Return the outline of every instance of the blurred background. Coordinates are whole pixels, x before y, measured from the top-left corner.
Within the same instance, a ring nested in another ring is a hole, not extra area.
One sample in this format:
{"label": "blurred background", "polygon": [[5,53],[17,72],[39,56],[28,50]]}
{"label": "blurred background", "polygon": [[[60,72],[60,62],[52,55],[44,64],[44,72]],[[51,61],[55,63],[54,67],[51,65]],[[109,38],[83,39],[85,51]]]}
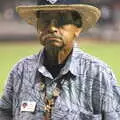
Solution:
{"label": "blurred background", "polygon": [[[120,4],[120,0],[81,0],[83,4],[84,3],[92,4],[100,8],[102,12],[102,16],[99,22],[95,28],[88,30],[90,31],[86,33],[81,36],[86,37],[88,36],[96,39],[96,38],[107,41],[120,41]],[[0,41],[5,41],[9,39],[10,40],[26,40],[35,39],[36,33],[35,29],[32,26],[28,25],[21,20],[17,14],[15,9],[16,5],[16,0],[0,0]]]}
{"label": "blurred background", "polygon": [[[16,0],[0,0],[0,94],[3,90],[4,86],[4,84],[12,67],[19,59],[37,52],[41,49],[39,42],[36,37],[36,31],[34,27],[26,23],[20,18],[16,12]],[[119,84],[120,76],[120,0],[82,0],[82,3],[87,3],[96,6],[101,9],[102,14],[101,18],[95,27],[91,29],[87,32],[81,34],[80,39],[80,48],[89,53],[101,59],[111,66],[111,67],[116,75]]]}

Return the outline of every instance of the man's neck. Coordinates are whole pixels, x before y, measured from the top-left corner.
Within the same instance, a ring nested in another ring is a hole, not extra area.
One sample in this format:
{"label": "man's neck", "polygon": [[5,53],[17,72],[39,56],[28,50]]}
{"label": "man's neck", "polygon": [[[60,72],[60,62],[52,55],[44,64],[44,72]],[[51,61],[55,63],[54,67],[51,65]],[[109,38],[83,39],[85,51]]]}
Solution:
{"label": "man's neck", "polygon": [[45,48],[45,55],[48,62],[49,60],[49,63],[44,63],[46,64],[50,64],[51,66],[54,65],[63,64],[64,62],[65,61],[72,50],[72,48],[60,48],[62,49],[58,48],[52,47],[54,48],[50,47],[52,48]]}

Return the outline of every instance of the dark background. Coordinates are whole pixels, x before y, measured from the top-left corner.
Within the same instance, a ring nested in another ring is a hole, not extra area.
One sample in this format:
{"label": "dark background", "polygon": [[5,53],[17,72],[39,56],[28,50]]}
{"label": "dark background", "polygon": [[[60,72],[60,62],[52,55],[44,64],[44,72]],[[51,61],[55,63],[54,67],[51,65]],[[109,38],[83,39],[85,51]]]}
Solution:
{"label": "dark background", "polygon": [[[89,4],[96,6],[101,9],[102,13],[101,19],[99,21],[95,27],[91,29],[87,32],[82,34],[81,37],[94,39],[98,39],[102,41],[102,40],[110,42],[114,41],[115,42],[119,42],[120,40],[120,0],[82,0],[82,3]],[[31,40],[36,39],[36,31],[34,27],[26,23],[20,18],[16,12],[16,5],[18,2],[19,1],[11,0],[0,0],[0,41],[5,42],[5,41],[16,40]]]}

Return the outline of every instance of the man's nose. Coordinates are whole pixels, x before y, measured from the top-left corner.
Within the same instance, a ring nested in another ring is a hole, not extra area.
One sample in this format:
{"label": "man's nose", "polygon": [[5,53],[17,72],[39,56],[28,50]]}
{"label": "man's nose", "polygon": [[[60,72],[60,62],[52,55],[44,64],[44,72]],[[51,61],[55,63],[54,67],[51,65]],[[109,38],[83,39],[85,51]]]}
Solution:
{"label": "man's nose", "polygon": [[49,32],[57,32],[58,30],[57,25],[57,21],[54,19],[52,19],[48,27]]}

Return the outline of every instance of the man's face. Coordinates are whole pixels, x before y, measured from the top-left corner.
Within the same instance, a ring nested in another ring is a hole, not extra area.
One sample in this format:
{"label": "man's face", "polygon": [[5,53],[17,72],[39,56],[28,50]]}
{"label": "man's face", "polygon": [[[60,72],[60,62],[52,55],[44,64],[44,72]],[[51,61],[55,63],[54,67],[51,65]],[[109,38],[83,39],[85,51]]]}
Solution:
{"label": "man's face", "polygon": [[40,13],[39,14],[38,23],[37,27],[38,31],[38,34],[41,44],[45,46],[46,47],[55,47],[60,48],[69,47],[67,48],[73,47],[73,43],[75,38],[80,32],[81,30],[82,29],[73,24],[73,20],[71,12],[51,12],[53,13],[46,12],[42,13],[44,12]]}

